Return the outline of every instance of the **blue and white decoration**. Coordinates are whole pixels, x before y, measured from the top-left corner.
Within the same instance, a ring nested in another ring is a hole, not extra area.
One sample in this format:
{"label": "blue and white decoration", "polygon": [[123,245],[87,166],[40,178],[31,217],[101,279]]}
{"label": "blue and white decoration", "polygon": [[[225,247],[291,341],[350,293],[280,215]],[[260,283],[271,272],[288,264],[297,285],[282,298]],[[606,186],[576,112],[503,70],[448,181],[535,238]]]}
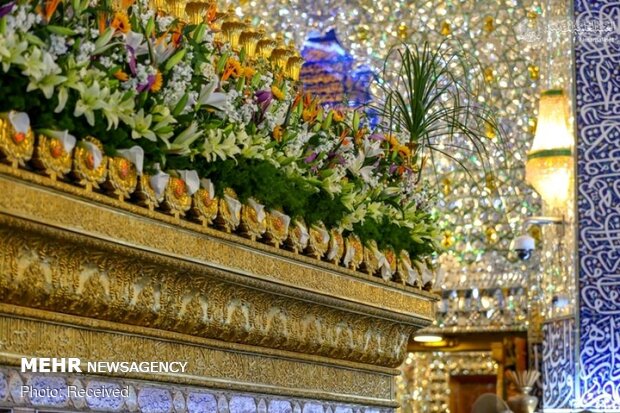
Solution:
{"label": "blue and white decoration", "polygon": [[572,407],[575,397],[575,323],[573,318],[566,318],[552,321],[543,325],[543,333],[544,337],[542,357],[543,406],[547,409],[566,409]]}
{"label": "blue and white decoration", "polygon": [[579,229],[578,240],[579,264],[580,318],[579,383],[575,407],[611,411],[620,411],[620,35],[620,0],[575,0],[575,55],[576,77],[576,124],[578,136],[578,209]]}

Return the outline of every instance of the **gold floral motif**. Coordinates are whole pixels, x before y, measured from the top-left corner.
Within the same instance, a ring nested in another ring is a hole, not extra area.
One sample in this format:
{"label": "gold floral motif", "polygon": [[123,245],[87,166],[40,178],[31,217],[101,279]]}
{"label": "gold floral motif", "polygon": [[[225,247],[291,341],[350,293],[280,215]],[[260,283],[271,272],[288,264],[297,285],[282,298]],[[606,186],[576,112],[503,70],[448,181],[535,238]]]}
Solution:
{"label": "gold floral motif", "polygon": [[145,174],[142,175],[138,176],[136,189],[133,195],[138,205],[145,207],[152,211],[153,210],[158,207],[159,203],[163,200],[163,193],[159,198],[150,183],[150,176]]}
{"label": "gold floral motif", "polygon": [[307,254],[317,259],[321,259],[328,249],[329,245],[330,238],[329,233],[322,222],[319,222],[310,226],[309,233],[309,238],[308,243]]}
{"label": "gold floral motif", "polygon": [[131,195],[136,189],[138,178],[136,167],[128,159],[121,157],[113,157],[108,159],[108,175],[107,180],[104,186],[108,193],[120,200],[129,199]]}
{"label": "gold floral motif", "polygon": [[362,270],[370,275],[376,275],[379,269],[379,262],[377,254],[378,252],[378,248],[376,243],[373,239],[366,244],[363,250],[363,255]]}
{"label": "gold floral motif", "polygon": [[187,184],[181,179],[177,177],[170,177],[166,186],[164,193],[164,198],[161,204],[162,209],[176,218],[183,216],[190,208],[192,204],[192,199],[188,192]]}
{"label": "gold floral motif", "polygon": [[[107,172],[107,157],[103,155],[101,162],[98,166],[95,163],[95,159],[92,153],[86,148],[81,146],[77,146],[74,151],[73,168],[72,172],[76,179],[78,185],[82,186],[88,189],[97,188],[105,181]],[[84,140],[93,144],[103,153],[103,146],[100,141],[90,136],[84,138]]]}
{"label": "gold floral motif", "polygon": [[345,258],[346,260],[345,265],[349,268],[353,270],[357,270],[360,266],[362,262],[364,257],[362,244],[359,238],[356,235],[352,234],[346,237],[345,244]]}
{"label": "gold floral motif", "polygon": [[42,171],[46,175],[55,180],[62,179],[71,171],[72,163],[72,153],[66,152],[61,141],[55,138],[51,138],[44,135],[38,135],[37,144],[32,162],[34,166]]}
{"label": "gold floral motif", "polygon": [[34,151],[34,134],[30,128],[27,133],[17,133],[9,120],[8,114],[0,114],[0,159],[14,167],[20,166],[24,167],[31,158]]}
{"label": "gold floral motif", "polygon": [[389,248],[385,250],[384,249],[383,253],[387,262],[390,271],[393,276],[396,274],[397,270],[397,261],[398,261],[395,253],[393,249]]}
{"label": "gold floral motif", "polygon": [[217,216],[218,210],[218,198],[212,197],[208,190],[201,188],[192,196],[193,200],[192,217],[203,225],[211,225]]}
{"label": "gold floral motif", "polygon": [[266,229],[264,241],[268,244],[279,248],[284,242],[288,238],[289,218],[279,211],[271,211],[267,213],[266,222]]}
{"label": "gold floral motif", "polygon": [[263,236],[266,230],[266,215],[263,210],[264,206],[248,200],[248,202],[241,207],[241,218],[239,230],[242,235],[250,239],[255,240]]}

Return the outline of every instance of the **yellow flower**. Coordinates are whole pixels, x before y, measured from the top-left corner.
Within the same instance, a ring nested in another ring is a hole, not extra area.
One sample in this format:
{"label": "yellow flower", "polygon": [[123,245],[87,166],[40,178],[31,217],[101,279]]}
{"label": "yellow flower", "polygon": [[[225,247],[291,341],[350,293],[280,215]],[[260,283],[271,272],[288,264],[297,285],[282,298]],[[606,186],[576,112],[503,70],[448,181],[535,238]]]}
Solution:
{"label": "yellow flower", "polygon": [[116,12],[118,13],[115,13],[114,18],[111,24],[111,27],[118,31],[122,32],[123,33],[128,33],[131,29],[131,25],[130,25],[128,16],[124,13],[120,12]]}
{"label": "yellow flower", "polygon": [[153,92],[157,92],[162,89],[163,82],[163,78],[161,72],[160,73],[159,69],[155,75],[155,78],[153,83],[150,89]]}
{"label": "yellow flower", "polygon": [[126,81],[129,79],[129,75],[123,71],[121,70],[117,70],[113,75],[115,78],[121,81]]}
{"label": "yellow flower", "polygon": [[284,100],[285,98],[285,96],[281,89],[276,86],[272,86],[271,91],[273,96],[278,100]]}
{"label": "yellow flower", "polygon": [[256,71],[255,69],[249,66],[247,66],[243,68],[243,75],[247,78],[251,78],[255,75]]}

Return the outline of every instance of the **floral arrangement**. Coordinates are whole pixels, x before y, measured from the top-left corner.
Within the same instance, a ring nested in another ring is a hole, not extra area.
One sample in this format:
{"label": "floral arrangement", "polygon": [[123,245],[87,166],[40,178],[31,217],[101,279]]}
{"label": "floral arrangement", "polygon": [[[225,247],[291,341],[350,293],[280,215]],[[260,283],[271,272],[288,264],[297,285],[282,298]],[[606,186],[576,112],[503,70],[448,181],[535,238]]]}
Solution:
{"label": "floral arrangement", "polygon": [[380,247],[408,251],[413,261],[423,261],[438,250],[435,220],[430,211],[432,193],[419,176],[424,160],[413,155],[406,134],[395,133],[385,128],[373,130],[362,111],[341,111],[322,108],[314,97],[304,94],[295,78],[295,68],[224,40],[217,24],[221,16],[213,6],[205,10],[202,24],[188,24],[151,9],[146,0],[99,1],[87,0],[15,0],[0,6],[0,63],[2,67],[0,112],[17,111],[10,119],[16,131],[31,128],[38,133],[61,140],[67,152],[77,146],[90,151],[95,165],[104,154],[84,137],[92,135],[102,142],[105,155],[125,157],[135,164],[139,174],[149,174],[155,191],[163,190],[157,181],[173,175],[184,179],[191,194],[201,186],[215,185],[217,194],[230,187],[242,201],[251,200],[295,218],[356,234],[364,243],[374,239]]}

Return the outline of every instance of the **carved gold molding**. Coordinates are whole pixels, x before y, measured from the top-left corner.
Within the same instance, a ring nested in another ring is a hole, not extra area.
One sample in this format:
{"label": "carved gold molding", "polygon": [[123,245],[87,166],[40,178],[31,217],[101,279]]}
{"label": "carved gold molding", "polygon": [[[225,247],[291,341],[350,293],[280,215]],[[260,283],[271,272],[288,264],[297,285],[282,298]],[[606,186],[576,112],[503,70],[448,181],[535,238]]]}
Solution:
{"label": "carved gold molding", "polygon": [[[197,263],[307,291],[342,299],[341,305],[348,303],[364,304],[368,311],[372,308],[392,318],[402,316],[402,321],[411,322],[415,318],[419,327],[429,324],[434,316],[433,306],[436,296],[413,288],[362,274],[325,262],[302,256],[178,219],[61,182],[52,181],[39,175],[0,164],[0,213],[25,218],[50,226],[67,229],[94,238],[105,239],[121,244]],[[29,181],[42,186],[28,185]],[[10,178],[10,174],[20,179]]]}
{"label": "carved gold molding", "polygon": [[125,361],[130,360],[153,361],[188,361],[186,372],[173,374],[139,373],[115,374],[115,378],[136,379],[229,390],[295,397],[314,398],[387,407],[394,407],[392,370],[384,372],[375,372],[352,366],[339,366],[327,363],[319,358],[299,359],[283,352],[269,351],[256,353],[247,350],[247,346],[223,346],[216,341],[142,328],[131,332],[124,326],[113,323],[0,304],[0,364],[19,365],[19,357],[67,355],[86,361]]}

